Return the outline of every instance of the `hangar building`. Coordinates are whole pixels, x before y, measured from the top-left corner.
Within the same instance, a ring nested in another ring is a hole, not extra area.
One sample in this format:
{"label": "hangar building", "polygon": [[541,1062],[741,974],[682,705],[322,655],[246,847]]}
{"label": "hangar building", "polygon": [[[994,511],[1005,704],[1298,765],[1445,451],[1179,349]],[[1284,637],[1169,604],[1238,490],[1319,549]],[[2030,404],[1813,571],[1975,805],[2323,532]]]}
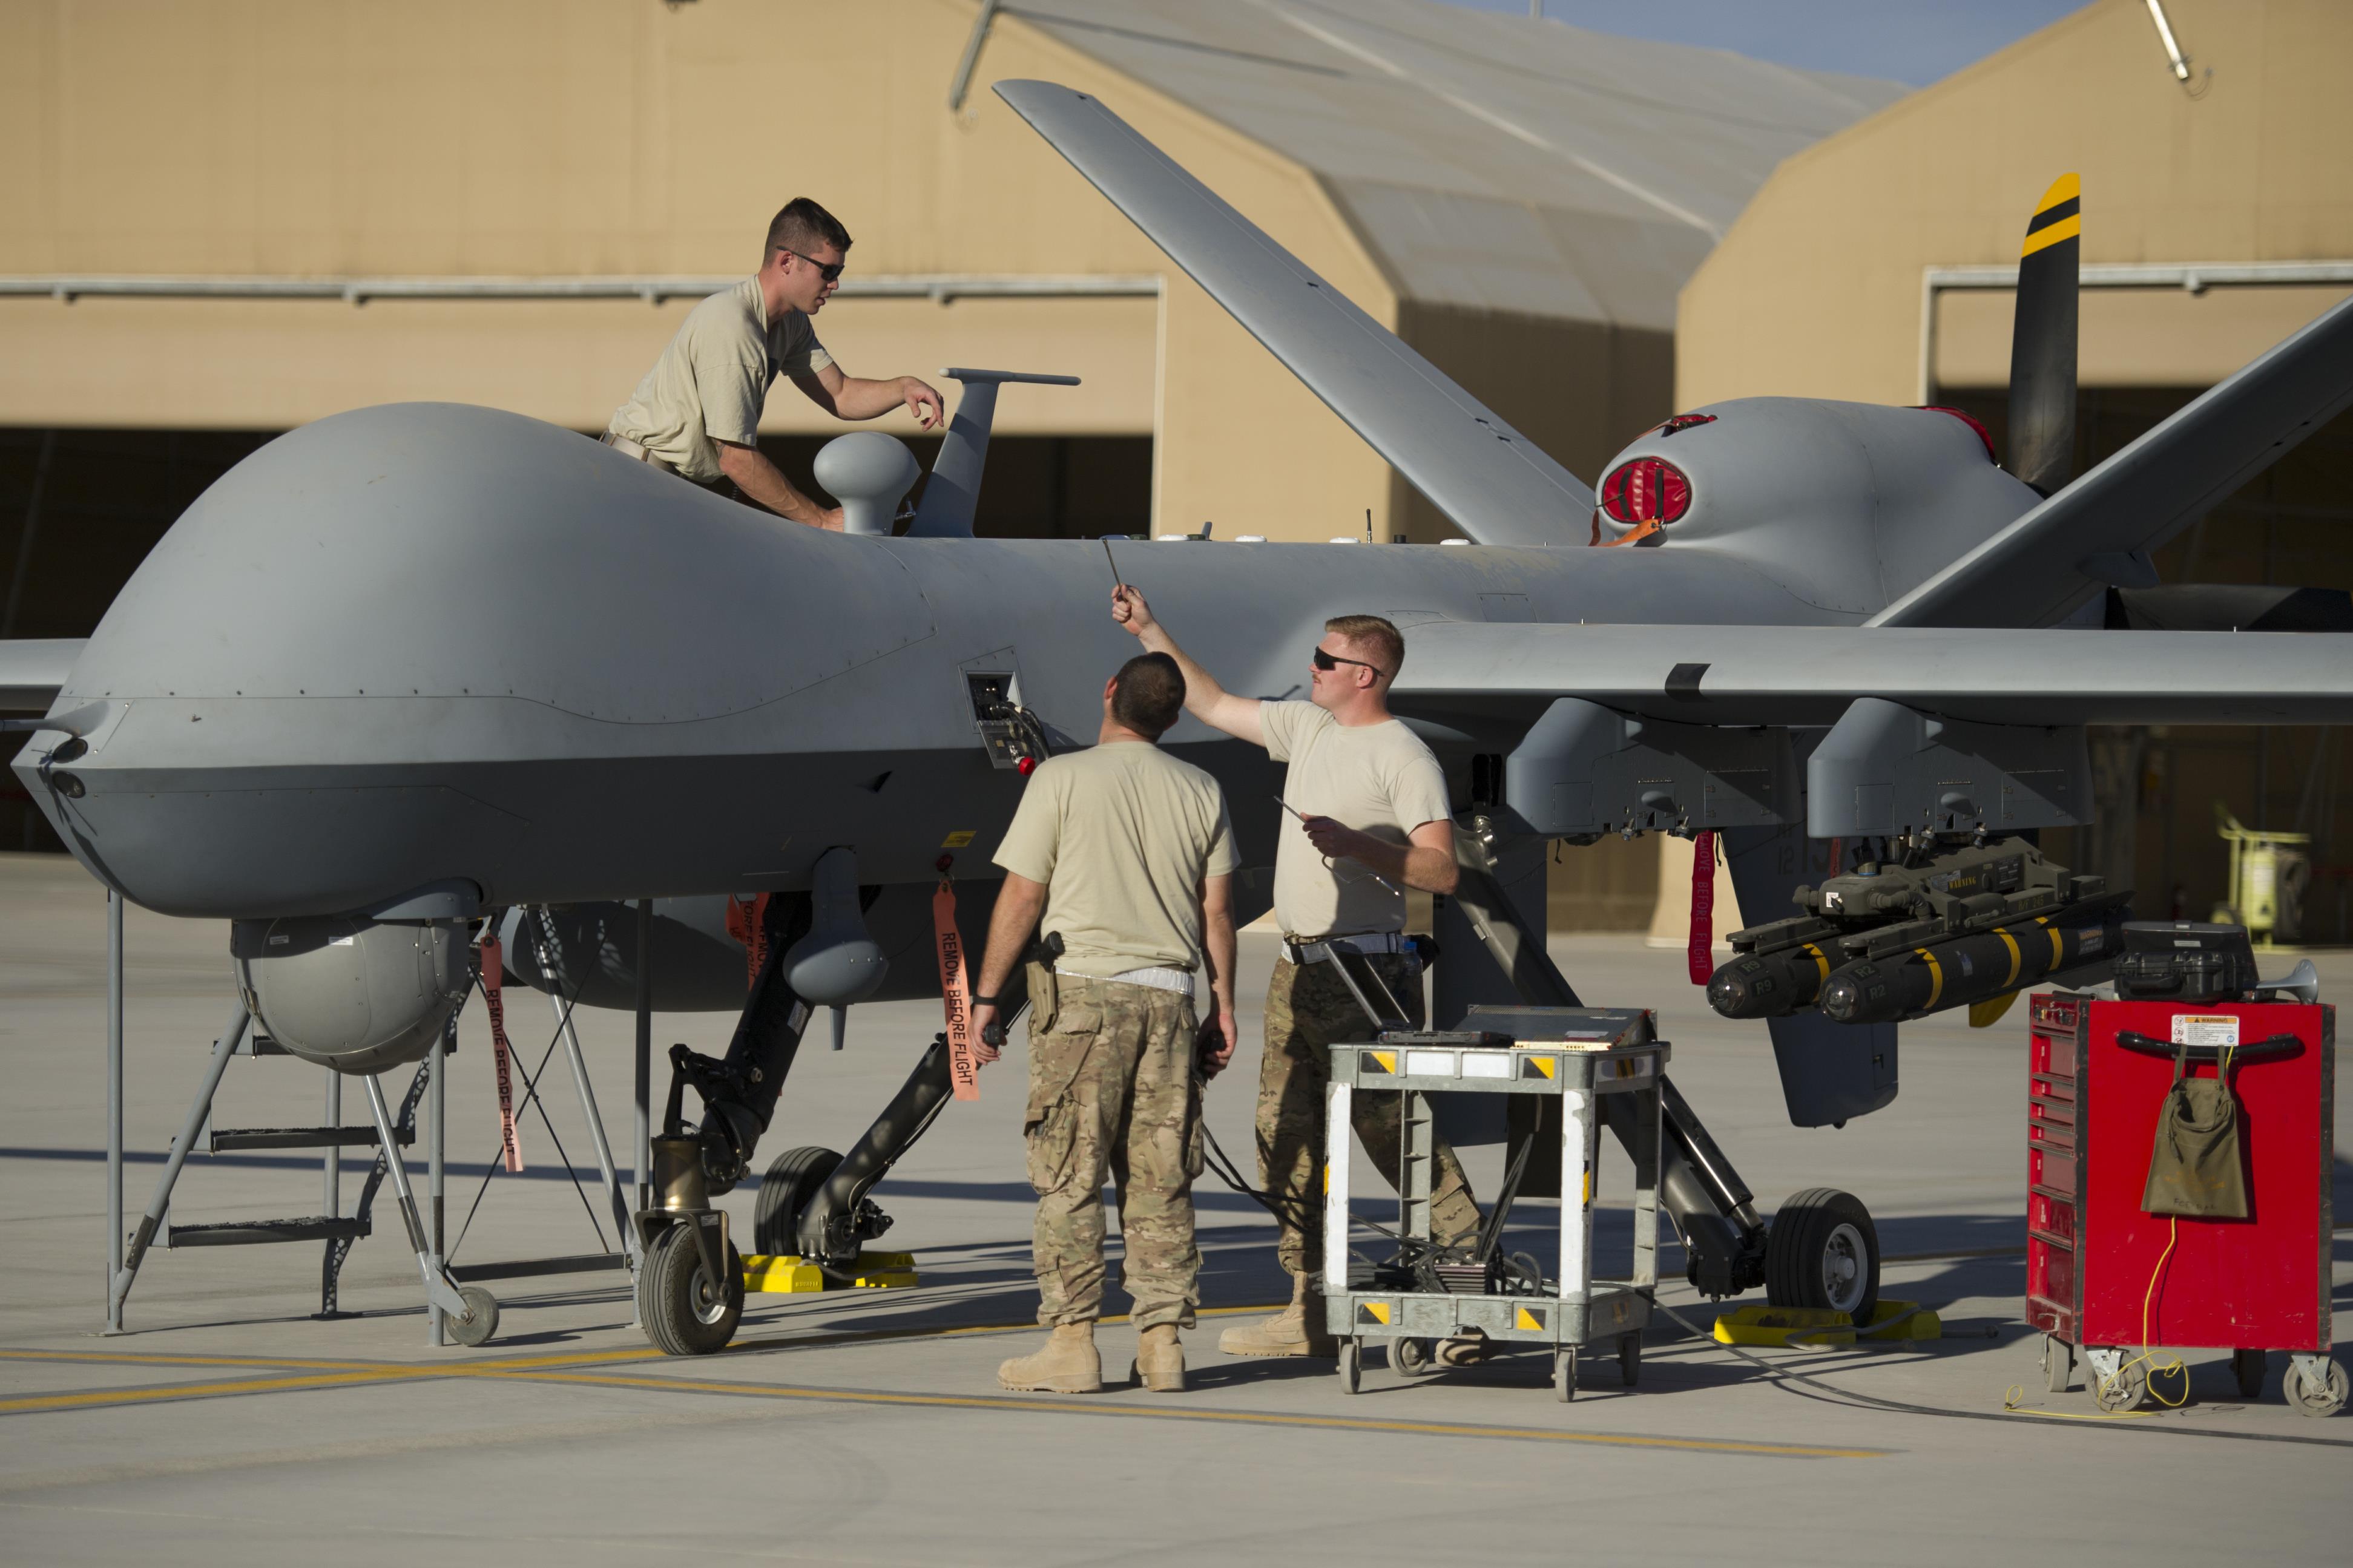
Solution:
{"label": "hangar building", "polygon": [[[1675,292],[1780,160],[1900,96],[1900,87],[1413,0],[484,0],[466,5],[230,0],[29,0],[0,9],[0,124],[14,153],[0,176],[0,565],[10,572],[0,636],[82,636],[167,522],[215,476],[270,435],[346,407],[417,397],[491,404],[597,432],[696,300],[750,270],[767,216],[794,193],[828,203],[857,237],[845,288],[818,322],[828,346],[854,374],[923,374],[957,364],[1080,374],[1082,389],[1014,388],[1004,396],[984,500],[983,531],[1053,536],[1198,528],[1314,541],[1343,534],[1431,541],[1448,531],[1433,510],[986,89],[1002,77],[1048,77],[1095,94],[1576,471],[1585,474],[1671,405]],[[1650,856],[1594,854],[1578,919],[1636,924],[1650,907]],[[780,391],[764,426],[785,468],[806,483],[814,447],[841,427]]]}

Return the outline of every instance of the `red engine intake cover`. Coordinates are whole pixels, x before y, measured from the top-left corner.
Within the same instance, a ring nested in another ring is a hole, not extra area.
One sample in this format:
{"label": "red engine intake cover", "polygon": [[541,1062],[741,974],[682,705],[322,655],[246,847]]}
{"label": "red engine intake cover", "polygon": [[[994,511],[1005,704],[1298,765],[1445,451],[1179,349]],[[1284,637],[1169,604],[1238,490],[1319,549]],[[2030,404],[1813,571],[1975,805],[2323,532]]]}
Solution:
{"label": "red engine intake cover", "polygon": [[1629,525],[1647,521],[1672,523],[1687,514],[1693,489],[1686,476],[1674,466],[1657,457],[1641,457],[1621,465],[1604,479],[1599,497],[1603,511],[1617,522]]}

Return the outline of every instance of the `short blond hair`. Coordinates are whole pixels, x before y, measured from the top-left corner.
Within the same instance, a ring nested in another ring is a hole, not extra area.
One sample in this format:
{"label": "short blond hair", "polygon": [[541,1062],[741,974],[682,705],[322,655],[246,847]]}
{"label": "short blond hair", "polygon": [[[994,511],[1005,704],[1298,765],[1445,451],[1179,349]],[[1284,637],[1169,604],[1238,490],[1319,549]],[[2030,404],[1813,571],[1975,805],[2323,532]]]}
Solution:
{"label": "short blond hair", "polygon": [[1350,615],[1331,618],[1325,622],[1326,631],[1338,633],[1364,651],[1372,652],[1384,678],[1394,679],[1401,667],[1405,650],[1403,637],[1398,627],[1387,618],[1372,615]]}

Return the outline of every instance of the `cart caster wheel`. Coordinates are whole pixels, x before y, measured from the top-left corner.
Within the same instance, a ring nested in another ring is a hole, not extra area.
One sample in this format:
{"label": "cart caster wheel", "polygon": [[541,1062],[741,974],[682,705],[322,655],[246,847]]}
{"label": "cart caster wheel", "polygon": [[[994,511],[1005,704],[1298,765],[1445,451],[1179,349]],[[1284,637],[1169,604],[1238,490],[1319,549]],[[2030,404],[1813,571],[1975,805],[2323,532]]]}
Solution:
{"label": "cart caster wheel", "polygon": [[801,1146],[779,1153],[764,1175],[755,1205],[754,1236],[756,1253],[771,1256],[798,1254],[797,1225],[801,1213],[831,1178],[842,1157],[837,1152],[818,1146]]}
{"label": "cart caster wheel", "polygon": [[1424,1377],[1433,1374],[1438,1369],[1432,1341],[1423,1338],[1401,1338],[1392,1342],[1390,1352],[1391,1365],[1399,1374],[1409,1377]]}
{"label": "cart caster wheel", "polygon": [[2102,1378],[2095,1371],[2087,1370],[2087,1379],[2094,1402],[2101,1410],[2113,1414],[2135,1410],[2144,1403],[2147,1393],[2147,1372],[2146,1364],[2135,1359],[2127,1362],[2114,1377]]}
{"label": "cart caster wheel", "polygon": [[1845,1312],[1858,1326],[1869,1321],[1880,1289],[1880,1247],[1874,1226],[1864,1205],[1847,1193],[1820,1187],[1794,1194],[1777,1210],[1767,1232],[1765,1265],[1768,1303],[1779,1307],[1827,1309]]}
{"label": "cart caster wheel", "polygon": [[2073,1352],[2071,1344],[2047,1334],[2043,1339],[2042,1363],[2047,1393],[2064,1393],[2070,1387],[2073,1359]]}
{"label": "cart caster wheel", "polygon": [[1556,1350],[1554,1360],[1553,1383],[1559,1403],[1570,1403],[1575,1399],[1577,1378],[1577,1352],[1575,1348],[1564,1347]]}
{"label": "cart caster wheel", "polygon": [[2232,1352],[2232,1366],[2241,1397],[2252,1401],[2260,1398],[2265,1376],[2266,1367],[2264,1352],[2254,1349],[2238,1349]]}
{"label": "cart caster wheel", "polygon": [[2343,1363],[2329,1360],[2324,1377],[2316,1379],[2298,1362],[2291,1362],[2283,1382],[2283,1391],[2288,1404],[2301,1415],[2316,1417],[2333,1416],[2346,1405],[2348,1395],[2348,1375]]}
{"label": "cart caster wheel", "polygon": [[694,1237],[684,1224],[670,1226],[649,1248],[637,1283],[637,1308],[648,1339],[667,1355],[700,1355],[715,1353],[726,1347],[740,1321],[744,1298],[741,1257],[731,1241],[724,1251],[728,1279],[715,1284],[708,1279]]}
{"label": "cart caster wheel", "polygon": [[1639,1332],[1630,1332],[1620,1336],[1619,1343],[1619,1360],[1623,1385],[1630,1389],[1638,1386],[1640,1377],[1642,1344],[1641,1336]]}
{"label": "cart caster wheel", "polygon": [[468,1309],[463,1316],[443,1312],[443,1321],[446,1331],[460,1347],[474,1348],[486,1344],[495,1334],[500,1321],[500,1308],[491,1291],[480,1286],[468,1285],[460,1287],[459,1293]]}
{"label": "cart caster wheel", "polygon": [[1344,1394],[1354,1395],[1359,1392],[1361,1382],[1361,1342],[1354,1337],[1342,1342],[1338,1349],[1337,1373]]}

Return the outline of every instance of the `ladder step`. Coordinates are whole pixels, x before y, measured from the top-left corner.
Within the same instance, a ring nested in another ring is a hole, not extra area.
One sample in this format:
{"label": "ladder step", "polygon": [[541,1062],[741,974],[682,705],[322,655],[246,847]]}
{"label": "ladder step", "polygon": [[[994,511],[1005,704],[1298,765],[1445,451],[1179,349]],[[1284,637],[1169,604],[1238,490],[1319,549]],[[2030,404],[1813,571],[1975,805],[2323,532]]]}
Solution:
{"label": "ladder step", "polygon": [[316,1215],[289,1218],[232,1221],[170,1226],[166,1233],[166,1247],[236,1246],[328,1239],[364,1237],[370,1234],[370,1225],[355,1218]]}
{"label": "ladder step", "polygon": [[[212,1152],[237,1150],[320,1148],[358,1146],[374,1148],[380,1142],[375,1130],[369,1126],[349,1125],[306,1127],[238,1129],[213,1129],[207,1149]],[[415,1142],[414,1130],[404,1131],[398,1141],[404,1148]]]}

